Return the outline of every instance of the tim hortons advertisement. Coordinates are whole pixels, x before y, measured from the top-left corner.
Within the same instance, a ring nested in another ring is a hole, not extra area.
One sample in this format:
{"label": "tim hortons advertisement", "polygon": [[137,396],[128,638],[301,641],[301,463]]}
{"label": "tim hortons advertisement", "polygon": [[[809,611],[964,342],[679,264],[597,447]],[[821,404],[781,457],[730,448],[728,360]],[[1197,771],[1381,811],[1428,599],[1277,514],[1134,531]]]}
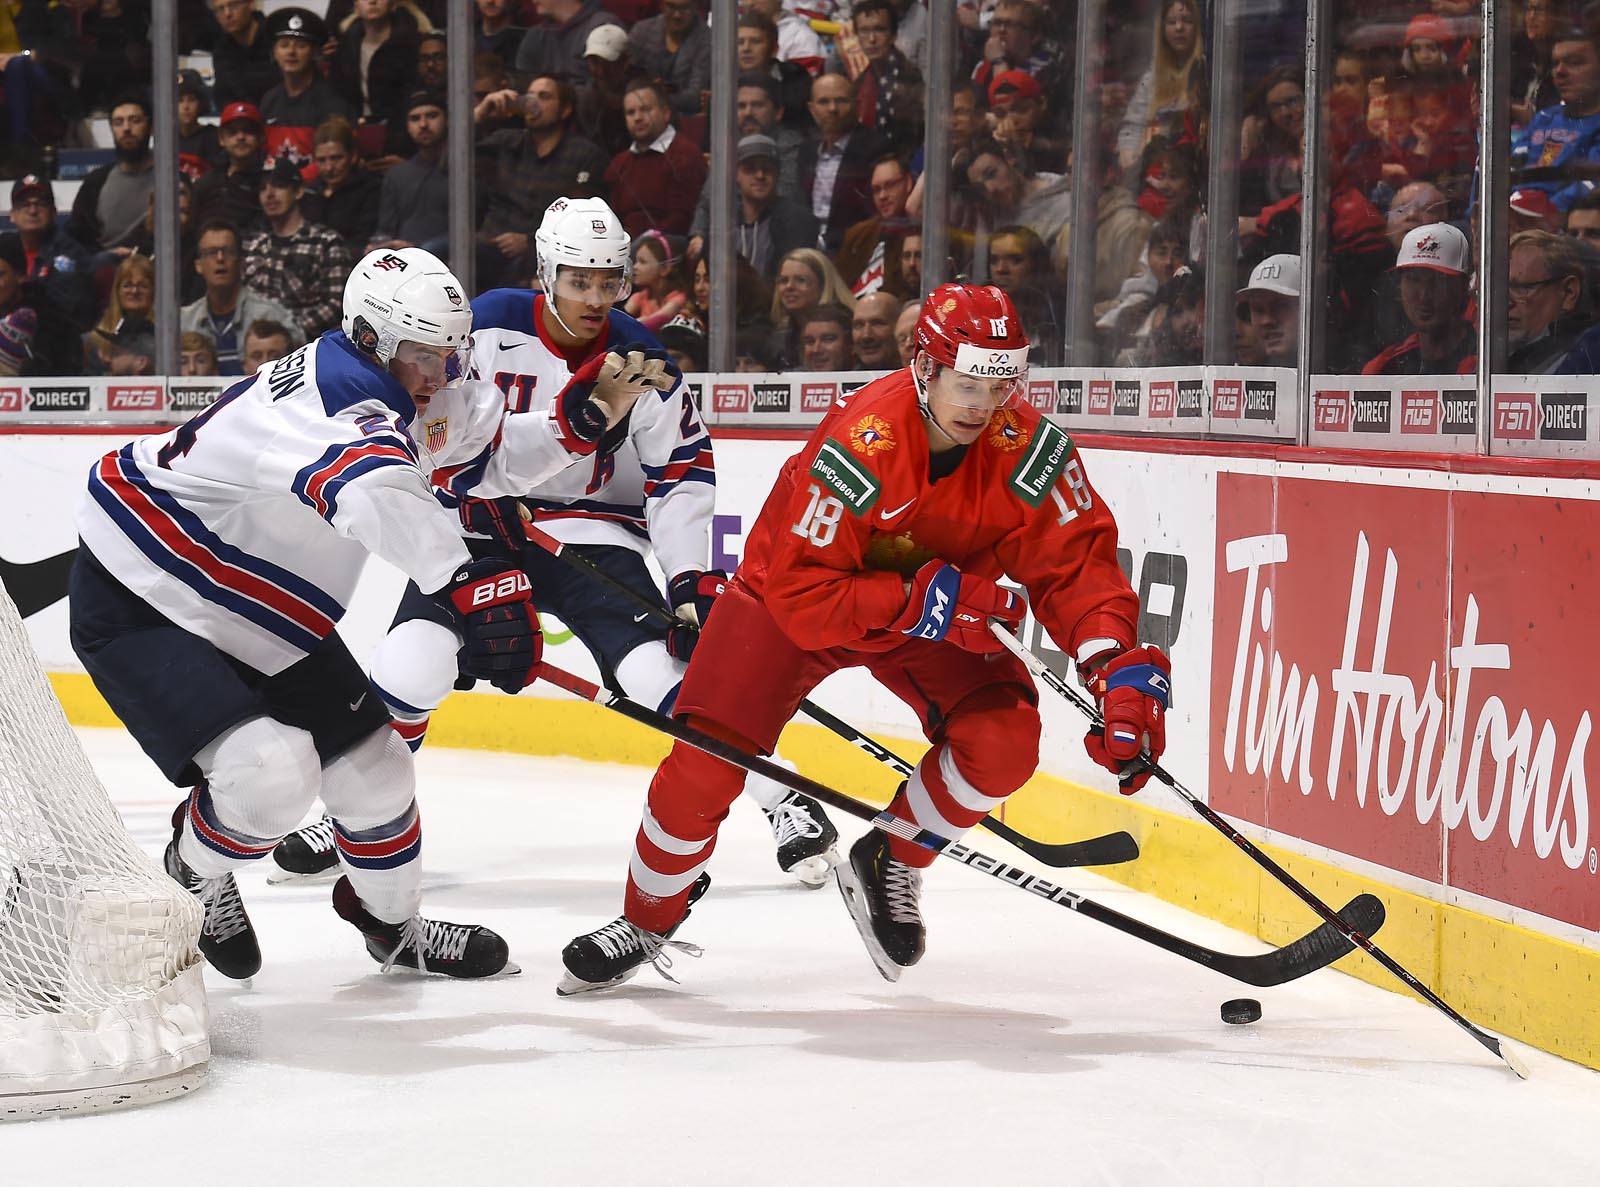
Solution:
{"label": "tim hortons advertisement", "polygon": [[1600,535],[1600,503],[1513,494],[1222,473],[1218,475],[1214,637],[1211,668],[1210,800],[1218,809],[1355,857],[1592,930],[1600,924],[1587,771],[1600,637],[1576,624],[1600,592],[1600,568],[1592,544]]}

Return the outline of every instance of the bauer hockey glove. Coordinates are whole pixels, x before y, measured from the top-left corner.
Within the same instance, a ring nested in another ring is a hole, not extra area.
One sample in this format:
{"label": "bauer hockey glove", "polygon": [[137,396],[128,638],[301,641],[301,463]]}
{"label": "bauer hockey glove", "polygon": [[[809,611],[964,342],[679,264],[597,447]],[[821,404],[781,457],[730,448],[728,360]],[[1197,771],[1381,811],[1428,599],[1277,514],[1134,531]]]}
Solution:
{"label": "bauer hockey glove", "polygon": [[1026,607],[1020,595],[988,579],[963,573],[953,565],[935,560],[922,565],[912,580],[907,606],[888,628],[921,639],[948,641],[975,653],[993,653],[1005,650],[989,629],[989,618],[997,618],[1013,632],[1022,622]]}
{"label": "bauer hockey glove", "polygon": [[457,510],[464,530],[488,537],[517,554],[528,540],[523,529],[519,501],[514,498],[482,499],[463,497]]}
{"label": "bauer hockey glove", "polygon": [[728,575],[720,570],[688,570],[668,582],[668,597],[678,622],[669,629],[666,644],[669,654],[686,662],[691,658],[700,630],[704,627],[714,602],[726,589]]}
{"label": "bauer hockey glove", "polygon": [[607,429],[626,420],[638,398],[647,390],[670,391],[681,377],[681,372],[661,348],[634,343],[623,346],[623,353],[612,351],[589,359],[555,400],[553,410],[558,432],[570,453],[590,453]]}
{"label": "bauer hockey glove", "polygon": [[1104,659],[1097,657],[1085,665],[1086,684],[1098,703],[1103,717],[1103,729],[1087,732],[1084,745],[1092,760],[1117,775],[1120,792],[1133,795],[1147,783],[1152,773],[1142,755],[1152,764],[1160,759],[1165,745],[1165,717],[1170,695],[1170,662],[1158,647],[1142,646]]}
{"label": "bauer hockey glove", "polygon": [[527,576],[522,570],[498,560],[486,559],[471,562],[459,568],[452,579],[434,596],[455,613],[464,642],[458,657],[463,672],[489,682],[502,691],[514,694],[530,683],[542,654],[542,635]]}

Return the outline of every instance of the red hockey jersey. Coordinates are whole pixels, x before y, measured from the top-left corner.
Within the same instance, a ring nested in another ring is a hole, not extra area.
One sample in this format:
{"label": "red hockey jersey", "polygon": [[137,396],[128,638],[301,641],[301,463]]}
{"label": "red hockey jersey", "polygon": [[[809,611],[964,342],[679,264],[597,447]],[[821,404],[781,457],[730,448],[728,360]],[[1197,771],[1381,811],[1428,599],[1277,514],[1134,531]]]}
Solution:
{"label": "red hockey jersey", "polygon": [[1092,489],[1069,436],[1027,405],[998,410],[952,473],[930,484],[930,449],[911,373],[903,368],[837,401],[800,452],[785,464],[750,534],[737,578],[763,601],[779,626],[798,645],[811,651],[837,646],[878,652],[905,642],[907,636],[887,628],[906,606],[908,579],[933,557],[993,580],[1007,575],[1026,588],[1033,611],[1057,643],[1082,660],[1084,645],[1098,639],[1130,647],[1136,640],[1137,597],[1116,562],[1117,531],[1113,515]]}

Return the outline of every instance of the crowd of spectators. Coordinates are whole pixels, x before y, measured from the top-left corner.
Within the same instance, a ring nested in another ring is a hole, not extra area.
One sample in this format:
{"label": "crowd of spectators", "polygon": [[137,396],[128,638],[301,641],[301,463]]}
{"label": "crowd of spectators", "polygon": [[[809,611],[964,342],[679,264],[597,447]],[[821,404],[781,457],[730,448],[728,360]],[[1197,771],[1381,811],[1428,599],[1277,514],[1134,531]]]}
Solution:
{"label": "crowd of spectators", "polygon": [[[290,348],[337,323],[343,277],[367,249],[412,244],[446,255],[449,214],[445,72],[451,36],[472,39],[476,288],[537,283],[532,232],[555,197],[605,197],[634,239],[636,286],[627,306],[688,362],[706,365],[711,254],[735,255],[735,355],[745,371],[887,367],[908,354],[908,334],[922,292],[926,121],[943,120],[950,136],[947,275],[996,284],[1013,298],[1042,365],[1191,365],[1203,360],[1205,271],[1220,266],[1236,281],[1234,361],[1293,366],[1297,358],[1304,123],[1308,102],[1324,117],[1328,371],[1470,370],[1474,353],[1479,6],[1471,0],[1341,0],[1331,81],[1319,97],[1306,94],[1301,8],[1250,22],[1241,76],[1219,81],[1207,61],[1215,10],[1194,0],[1137,0],[1109,11],[1091,78],[1074,78],[1075,6],[1064,0],[975,0],[959,3],[954,77],[930,81],[925,0],[743,0],[737,20],[735,207],[731,237],[713,238],[707,194],[712,42],[704,0],[338,0],[261,12],[253,0],[178,0],[180,52],[210,54],[210,76],[183,70],[178,80],[183,366],[237,375],[264,349]],[[0,0],[0,53],[12,230],[0,236],[0,370],[108,372],[154,331],[149,0]],[[1557,0],[1523,0],[1513,19],[1511,262],[1507,321],[1514,371],[1584,366],[1600,267],[1600,14]],[[1239,199],[1237,258],[1206,260],[1211,88],[1234,87],[1242,116],[1230,177]],[[51,163],[85,121],[103,121],[113,157],[84,177],[69,211],[57,211]],[[1093,268],[1093,341],[1074,350],[1065,301],[1072,267]],[[1071,167],[1094,170],[1093,244],[1073,243]],[[1074,153],[1071,120],[1076,103],[1097,104],[1100,139]]]}

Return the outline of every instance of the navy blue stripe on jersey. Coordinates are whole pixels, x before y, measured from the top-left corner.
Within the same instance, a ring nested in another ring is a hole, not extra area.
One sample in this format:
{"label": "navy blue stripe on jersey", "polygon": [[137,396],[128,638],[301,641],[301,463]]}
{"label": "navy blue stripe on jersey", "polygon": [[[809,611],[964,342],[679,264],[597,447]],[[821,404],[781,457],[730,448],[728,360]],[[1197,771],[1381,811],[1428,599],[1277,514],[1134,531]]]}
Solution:
{"label": "navy blue stripe on jersey", "polygon": [[338,494],[346,484],[383,466],[398,465],[416,468],[409,452],[381,438],[366,441],[340,444],[328,448],[318,460],[302,468],[292,480],[291,490],[297,498],[330,523],[336,513]]}
{"label": "navy blue stripe on jersey", "polygon": [[536,522],[557,519],[594,519],[614,523],[645,539],[649,539],[647,522],[643,506],[608,503],[596,500],[576,500],[569,502],[543,500],[525,496],[523,501],[530,509]]}
{"label": "navy blue stripe on jersey", "polygon": [[[360,352],[340,330],[330,330],[316,340],[315,363],[315,380],[326,414],[331,417],[353,406],[374,401],[380,402],[398,415],[402,426],[408,426],[417,413],[415,403],[403,385],[376,362]],[[273,371],[268,369],[268,380],[272,379]]]}
{"label": "navy blue stripe on jersey", "polygon": [[337,601],[305,579],[223,541],[166,492],[153,488],[133,460],[131,445],[100,460],[90,474],[89,494],[135,547],[154,564],[206,600],[258,626],[301,651],[310,652],[332,629],[345,610]]}
{"label": "navy blue stripe on jersey", "polygon": [[495,451],[499,448],[503,432],[503,428],[498,428],[492,441],[479,453],[464,463],[437,468],[429,479],[436,488],[442,488],[453,495],[465,497],[482,481]]}
{"label": "navy blue stripe on jersey", "polygon": [[608,326],[610,330],[610,349],[623,352],[630,347],[664,349],[655,334],[635,318],[614,307],[608,313]]}
{"label": "navy blue stripe on jersey", "polygon": [[510,330],[533,336],[537,334],[534,323],[535,294],[527,289],[499,288],[482,293],[471,301],[474,330],[496,328]]}
{"label": "navy blue stripe on jersey", "polygon": [[667,464],[659,467],[641,463],[645,475],[644,492],[647,498],[661,498],[681,482],[701,482],[715,486],[714,456],[709,439],[702,438],[674,449]]}

